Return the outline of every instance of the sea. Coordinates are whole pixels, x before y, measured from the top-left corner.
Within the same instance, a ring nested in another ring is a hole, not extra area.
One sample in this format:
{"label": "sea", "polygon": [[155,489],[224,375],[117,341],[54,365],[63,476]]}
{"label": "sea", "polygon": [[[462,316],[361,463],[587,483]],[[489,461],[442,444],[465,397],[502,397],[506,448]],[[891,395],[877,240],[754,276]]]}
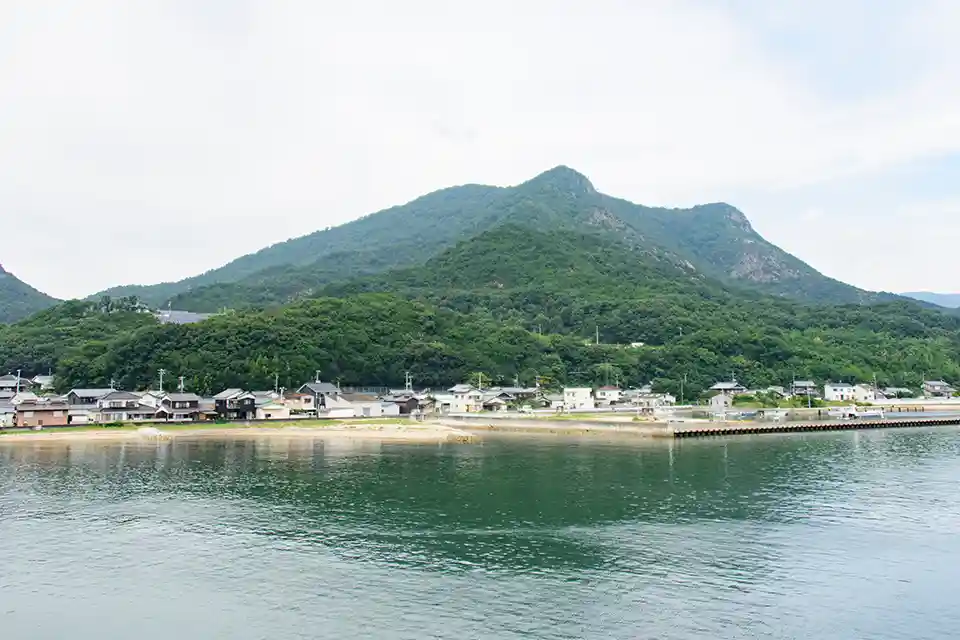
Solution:
{"label": "sea", "polygon": [[507,437],[470,444],[413,445],[268,437],[218,440],[184,437],[158,442],[3,442],[0,435],[0,639],[31,639],[423,639],[746,639],[891,640],[960,638],[956,585],[960,579],[960,429],[953,427],[854,432],[768,435],[679,441],[656,441]]}

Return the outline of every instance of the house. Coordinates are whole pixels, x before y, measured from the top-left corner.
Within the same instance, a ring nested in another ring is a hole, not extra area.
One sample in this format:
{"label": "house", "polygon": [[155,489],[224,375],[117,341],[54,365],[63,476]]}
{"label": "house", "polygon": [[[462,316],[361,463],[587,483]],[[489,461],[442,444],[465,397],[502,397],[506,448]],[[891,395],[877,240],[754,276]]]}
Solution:
{"label": "house", "polygon": [[231,388],[218,393],[213,397],[218,418],[224,420],[248,420],[255,419],[256,413],[256,395],[238,388]]}
{"label": "house", "polygon": [[291,410],[283,400],[278,398],[260,397],[256,402],[256,419],[261,420],[286,420],[290,418]]}
{"label": "house", "polygon": [[97,405],[99,400],[105,396],[116,390],[108,387],[103,389],[73,389],[66,394],[67,404],[74,405]]}
{"label": "house", "polygon": [[926,398],[938,397],[952,397],[956,391],[951,385],[941,380],[936,381],[923,381],[923,393]]}
{"label": "house", "polygon": [[546,406],[552,409],[562,409],[564,405],[564,394],[547,394],[543,396]]}
{"label": "house", "polygon": [[885,399],[885,396],[878,390],[871,385],[863,384],[854,385],[854,401],[858,403],[869,403]]}
{"label": "house", "polygon": [[829,402],[856,402],[856,392],[854,385],[845,383],[828,383],[824,385],[824,390],[823,399]]}
{"label": "house", "polygon": [[609,406],[620,403],[622,397],[622,393],[620,387],[607,385],[597,388],[594,394],[597,406]]}
{"label": "house", "polygon": [[301,386],[296,393],[310,395],[313,399],[313,406],[312,411],[318,415],[325,412],[329,413],[328,405],[332,408],[337,408],[341,403],[335,402],[342,395],[340,389],[335,385],[318,381],[307,383]]}
{"label": "house", "polygon": [[33,384],[29,379],[21,377],[17,375],[7,374],[9,375],[0,376],[0,391],[12,391],[15,393],[19,391],[28,391],[33,388]]}
{"label": "house", "polygon": [[734,379],[730,381],[720,381],[710,387],[710,391],[716,393],[732,396],[743,395],[747,393],[747,388],[745,387]]}
{"label": "house", "polygon": [[775,386],[770,386],[764,389],[759,392],[767,395],[783,399],[787,398],[792,394],[783,387],[774,385]]}
{"label": "house", "polygon": [[566,410],[592,410],[596,408],[592,389],[588,387],[583,388],[567,387],[564,390],[564,395],[563,408]]}
{"label": "house", "polygon": [[157,416],[168,420],[179,421],[194,421],[199,418],[201,397],[192,393],[170,393],[161,399],[157,408]]}
{"label": "house", "polygon": [[23,402],[39,401],[41,399],[36,394],[31,391],[21,391],[17,393],[10,398],[9,397],[9,402],[15,406]]}
{"label": "house", "polygon": [[400,415],[414,415],[428,412],[431,403],[427,396],[404,391],[393,391],[382,399],[385,402],[396,404]]}
{"label": "house", "polygon": [[146,404],[142,404],[140,395],[132,392],[114,390],[100,398],[96,403],[100,413],[97,421],[105,423],[152,420],[156,418],[157,408]]}
{"label": "house", "polygon": [[479,412],[483,410],[483,394],[481,390],[468,384],[459,384],[447,390],[453,397],[451,412],[456,413],[464,413]]}
{"label": "house", "polygon": [[5,402],[0,402],[0,428],[5,428],[14,427],[16,420],[16,409],[12,404]]}
{"label": "house", "polygon": [[498,394],[484,394],[481,404],[483,411],[499,412],[507,410],[507,402]]}
{"label": "house", "polygon": [[31,381],[34,387],[40,391],[52,391],[54,388],[54,376],[50,375],[39,375],[34,377]]}
{"label": "house", "polygon": [[541,390],[537,387],[524,387],[515,386],[511,387],[492,387],[486,390],[487,392],[491,392],[507,394],[516,401],[533,400],[539,396]]}
{"label": "house", "polygon": [[22,403],[16,407],[16,414],[15,418],[16,426],[32,428],[37,427],[66,426],[69,422],[68,414],[69,406],[66,402],[44,402],[34,401]]}
{"label": "house", "polygon": [[294,393],[286,394],[284,398],[284,402],[292,414],[315,413],[315,395],[308,393],[302,393],[296,392]]}
{"label": "house", "polygon": [[793,396],[814,397],[819,396],[818,388],[814,381],[806,380],[800,380],[793,382],[790,388],[790,392]]}
{"label": "house", "polygon": [[400,406],[395,403],[385,401],[372,394],[366,394],[356,393],[354,394],[344,394],[341,399],[351,404],[354,412],[352,417],[359,417],[374,418],[388,416],[400,416]]}

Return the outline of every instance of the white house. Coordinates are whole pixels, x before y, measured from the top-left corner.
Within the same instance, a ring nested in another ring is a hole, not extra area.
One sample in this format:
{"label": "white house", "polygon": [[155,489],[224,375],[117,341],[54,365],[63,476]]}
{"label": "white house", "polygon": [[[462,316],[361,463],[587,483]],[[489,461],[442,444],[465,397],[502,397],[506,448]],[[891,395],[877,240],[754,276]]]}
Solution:
{"label": "white house", "polygon": [[831,402],[867,403],[882,399],[882,394],[880,394],[870,385],[860,384],[854,385],[846,383],[827,383],[824,387],[824,400]]}
{"label": "white house", "polygon": [[578,388],[568,387],[564,389],[564,410],[593,410],[596,406],[592,389],[588,387],[584,388]]}
{"label": "white house", "polygon": [[448,393],[452,394],[453,400],[450,411],[454,413],[458,413],[479,412],[483,410],[483,395],[482,391],[468,384],[460,384],[448,389]]}
{"label": "white house", "polygon": [[608,386],[610,385],[597,388],[595,392],[595,398],[597,406],[608,406],[619,403],[622,398],[622,392],[620,388],[616,386]]}
{"label": "white house", "polygon": [[290,409],[281,399],[265,399],[261,402],[258,402],[256,406],[256,420],[285,420],[290,418]]}

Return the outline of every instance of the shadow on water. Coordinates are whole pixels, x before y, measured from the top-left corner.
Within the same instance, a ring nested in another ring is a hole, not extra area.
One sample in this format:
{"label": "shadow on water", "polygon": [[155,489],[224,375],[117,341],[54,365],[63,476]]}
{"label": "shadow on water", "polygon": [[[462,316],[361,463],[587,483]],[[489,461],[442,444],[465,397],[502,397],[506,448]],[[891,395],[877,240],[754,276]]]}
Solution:
{"label": "shadow on water", "polygon": [[[352,558],[443,571],[500,571],[578,575],[613,567],[624,572],[653,563],[665,571],[684,569],[679,564],[694,555],[697,540],[683,536],[696,525],[700,536],[715,522],[725,532],[742,532],[768,525],[787,526],[808,516],[807,503],[824,491],[841,484],[856,486],[858,474],[880,465],[924,465],[938,456],[956,456],[957,438],[942,439],[935,432],[919,431],[797,435],[699,441],[616,444],[592,441],[526,440],[488,440],[482,445],[415,446],[360,443],[349,445],[301,439],[177,440],[158,444],[42,443],[0,447],[0,483],[15,495],[63,496],[58,513],[36,513],[29,517],[62,516],[77,495],[113,504],[143,501],[202,501],[211,514],[228,504],[240,514],[232,519],[187,517],[174,526],[211,535],[250,535],[303,549],[317,545]],[[776,544],[758,545],[749,553],[704,561],[725,564],[746,582],[763,575],[776,552]]]}

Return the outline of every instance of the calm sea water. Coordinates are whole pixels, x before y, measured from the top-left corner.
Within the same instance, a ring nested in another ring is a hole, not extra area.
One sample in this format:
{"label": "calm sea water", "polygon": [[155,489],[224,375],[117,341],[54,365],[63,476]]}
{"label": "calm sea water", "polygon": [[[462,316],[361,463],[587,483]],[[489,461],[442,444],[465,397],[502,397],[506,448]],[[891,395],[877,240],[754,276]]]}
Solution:
{"label": "calm sea water", "polygon": [[0,444],[0,638],[11,639],[341,638],[660,638],[940,639],[960,635],[955,586],[960,574],[960,430],[949,429],[776,436],[654,444],[511,440],[452,446],[346,445],[307,441],[177,441],[158,444]]}

